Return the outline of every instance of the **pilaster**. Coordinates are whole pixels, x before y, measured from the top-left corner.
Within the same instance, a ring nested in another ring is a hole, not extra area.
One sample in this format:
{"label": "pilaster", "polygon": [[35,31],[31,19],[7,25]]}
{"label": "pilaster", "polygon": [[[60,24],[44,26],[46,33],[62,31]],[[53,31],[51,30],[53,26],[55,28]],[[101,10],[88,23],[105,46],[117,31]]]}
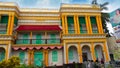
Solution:
{"label": "pilaster", "polygon": [[82,49],[80,45],[80,43],[78,43],[78,49],[76,50],[78,50],[79,62],[82,63],[83,62],[82,53]]}
{"label": "pilaster", "polygon": [[12,17],[12,14],[10,12],[9,17],[7,29],[7,33],[9,36],[10,32],[10,29]]}
{"label": "pilaster", "polygon": [[65,31],[66,33],[64,34],[68,34],[68,27],[67,20],[67,16],[65,14]]}
{"label": "pilaster", "polygon": [[62,27],[63,33],[64,35],[66,31],[65,30],[65,17],[66,16],[62,15]]}
{"label": "pilaster", "polygon": [[109,52],[108,53],[108,48],[106,44],[107,42],[105,40],[104,44],[103,48],[104,46],[103,50],[105,55],[105,61],[108,62],[110,61]]}
{"label": "pilaster", "polygon": [[95,55],[95,53],[94,44],[92,42],[91,44],[91,48],[90,49],[92,58],[95,63],[96,58]]}
{"label": "pilaster", "polygon": [[99,14],[98,18],[100,26],[100,33],[103,34],[104,32],[103,33],[103,29],[101,17]]}
{"label": "pilaster", "polygon": [[76,31],[78,30],[77,26],[76,15],[74,15],[74,26],[75,34],[79,33]]}
{"label": "pilaster", "polygon": [[14,26],[14,13],[12,13],[12,19],[10,23],[11,23],[10,28],[10,35],[12,35]]}

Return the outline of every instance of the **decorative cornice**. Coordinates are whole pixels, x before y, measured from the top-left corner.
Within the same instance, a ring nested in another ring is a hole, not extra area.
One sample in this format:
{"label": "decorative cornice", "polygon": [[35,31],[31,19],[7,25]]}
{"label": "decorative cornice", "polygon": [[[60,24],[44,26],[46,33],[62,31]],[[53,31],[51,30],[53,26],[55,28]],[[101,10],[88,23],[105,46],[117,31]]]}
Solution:
{"label": "decorative cornice", "polygon": [[64,35],[63,34],[62,39],[92,39],[96,38],[99,39],[106,38],[106,35],[104,34],[72,34],[74,35],[70,34],[72,35],[69,34],[68,35]]}
{"label": "decorative cornice", "polygon": [[0,35],[0,39],[1,41],[8,40],[13,40],[12,36],[6,35]]}

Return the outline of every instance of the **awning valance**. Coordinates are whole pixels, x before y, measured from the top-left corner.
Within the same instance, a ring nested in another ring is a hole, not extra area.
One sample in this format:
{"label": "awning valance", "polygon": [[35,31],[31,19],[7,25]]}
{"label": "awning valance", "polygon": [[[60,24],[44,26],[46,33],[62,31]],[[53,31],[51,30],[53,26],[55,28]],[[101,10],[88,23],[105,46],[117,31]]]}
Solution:
{"label": "awning valance", "polygon": [[37,50],[42,49],[53,49],[58,48],[56,49],[60,49],[64,46],[34,46],[36,47],[32,46],[27,47],[25,46],[19,46],[21,47],[16,46],[15,47],[11,47],[15,50],[19,50],[19,49],[23,50],[30,49],[30,50],[35,49]]}
{"label": "awning valance", "polygon": [[58,25],[19,25],[17,29],[16,27],[16,31],[61,31],[61,27]]}

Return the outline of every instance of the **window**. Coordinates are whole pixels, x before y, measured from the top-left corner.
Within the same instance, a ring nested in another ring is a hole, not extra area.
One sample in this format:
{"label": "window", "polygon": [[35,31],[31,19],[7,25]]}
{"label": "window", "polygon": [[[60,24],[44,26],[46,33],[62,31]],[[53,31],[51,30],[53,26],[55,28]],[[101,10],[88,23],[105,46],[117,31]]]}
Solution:
{"label": "window", "polygon": [[98,33],[97,25],[96,18],[97,17],[90,17],[92,29],[93,34],[94,33]]}
{"label": "window", "polygon": [[87,33],[86,24],[86,22],[85,17],[79,17],[79,21],[80,33],[82,34],[83,33]]}
{"label": "window", "polygon": [[8,22],[9,17],[6,15],[2,16],[1,17],[1,22],[0,23],[7,24]]}
{"label": "window", "polygon": [[34,64],[38,66],[42,66],[43,62],[43,53],[41,52],[34,52]]}
{"label": "window", "polygon": [[23,34],[23,44],[29,44],[29,35],[27,34]]}
{"label": "window", "polygon": [[73,33],[75,32],[74,27],[74,17],[73,16],[69,16],[67,17],[68,29],[68,33],[72,34]]}
{"label": "window", "polygon": [[14,17],[14,24],[17,25],[18,24],[18,20],[17,17]]}
{"label": "window", "polygon": [[57,50],[53,50],[52,53],[52,60],[53,62],[57,62],[58,60],[58,54]]}
{"label": "window", "polygon": [[42,34],[36,34],[36,44],[42,44]]}
{"label": "window", "polygon": [[5,51],[1,51],[0,54],[0,60],[1,62],[4,58],[5,60]]}
{"label": "window", "polygon": [[25,52],[22,51],[19,53],[20,63],[24,63],[25,61]]}
{"label": "window", "polygon": [[69,50],[69,60],[73,60],[73,49],[71,47]]}

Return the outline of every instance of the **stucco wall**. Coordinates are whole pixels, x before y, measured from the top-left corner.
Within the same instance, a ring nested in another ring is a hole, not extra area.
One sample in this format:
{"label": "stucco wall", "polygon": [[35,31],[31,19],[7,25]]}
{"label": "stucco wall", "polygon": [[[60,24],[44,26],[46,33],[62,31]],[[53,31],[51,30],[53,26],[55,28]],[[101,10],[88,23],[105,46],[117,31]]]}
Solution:
{"label": "stucco wall", "polygon": [[56,62],[52,62],[52,50],[49,50],[49,58],[48,63],[49,61],[49,66],[55,65],[59,65],[58,66],[63,64],[63,54],[62,49],[58,50],[57,48],[58,54],[58,61]]}

